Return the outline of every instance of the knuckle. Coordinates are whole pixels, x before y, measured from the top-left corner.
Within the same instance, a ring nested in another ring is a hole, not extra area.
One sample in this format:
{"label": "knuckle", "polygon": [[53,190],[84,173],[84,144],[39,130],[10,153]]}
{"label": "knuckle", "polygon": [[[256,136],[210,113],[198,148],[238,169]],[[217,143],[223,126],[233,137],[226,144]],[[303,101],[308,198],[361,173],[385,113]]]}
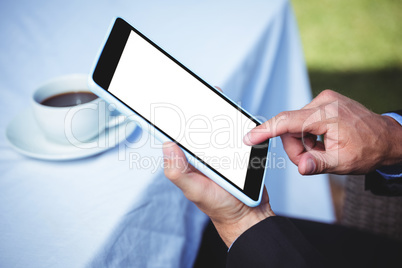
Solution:
{"label": "knuckle", "polygon": [[276,117],[275,115],[275,119],[278,121],[281,120],[285,120],[289,118],[290,116],[290,112],[288,111],[284,111],[280,112]]}
{"label": "knuckle", "polygon": [[172,181],[174,181],[178,180],[181,176],[182,174],[178,169],[174,168],[165,168],[164,171],[165,176]]}
{"label": "knuckle", "polygon": [[328,159],[328,155],[324,152],[322,152],[314,154],[314,156],[316,160],[317,167],[316,168],[316,172],[317,174],[326,172],[332,167],[332,163],[331,162],[329,157]]}
{"label": "knuckle", "polygon": [[318,170],[321,172],[319,173],[325,172],[329,169],[331,165],[327,159],[323,157],[321,157],[321,158],[318,162]]}
{"label": "knuckle", "polygon": [[338,93],[335,92],[335,91],[328,89],[326,89],[322,91],[318,96],[322,98],[328,99],[332,99],[336,97]]}
{"label": "knuckle", "polygon": [[275,134],[275,133],[280,132],[280,131],[284,124],[283,122],[289,121],[288,120],[290,116],[290,112],[288,111],[284,111],[282,112],[281,112],[274,117],[270,125],[270,131]]}
{"label": "knuckle", "polygon": [[291,116],[291,112],[289,111],[282,111],[284,112],[280,112],[279,114],[275,116],[273,121],[275,126],[277,126],[280,122],[284,122],[285,120],[285,122],[289,120]]}

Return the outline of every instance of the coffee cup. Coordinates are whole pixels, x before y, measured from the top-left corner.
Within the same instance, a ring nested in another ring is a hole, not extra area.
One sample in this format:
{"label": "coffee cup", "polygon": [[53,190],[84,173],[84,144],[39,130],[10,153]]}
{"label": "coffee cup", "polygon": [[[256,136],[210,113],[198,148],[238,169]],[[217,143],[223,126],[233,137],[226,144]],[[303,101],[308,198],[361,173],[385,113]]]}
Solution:
{"label": "coffee cup", "polygon": [[102,133],[109,124],[110,111],[106,108],[106,103],[88,90],[88,84],[87,86],[88,75],[84,74],[72,74],[53,79],[43,84],[34,91],[32,98],[32,103],[34,115],[39,126],[48,140],[59,143],[66,144],[79,144],[90,140]]}

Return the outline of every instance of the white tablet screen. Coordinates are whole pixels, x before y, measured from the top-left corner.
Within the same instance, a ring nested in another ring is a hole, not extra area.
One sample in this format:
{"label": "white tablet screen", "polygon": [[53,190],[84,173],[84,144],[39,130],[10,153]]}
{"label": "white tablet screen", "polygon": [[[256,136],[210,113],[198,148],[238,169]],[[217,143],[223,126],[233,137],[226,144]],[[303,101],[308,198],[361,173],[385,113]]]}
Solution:
{"label": "white tablet screen", "polygon": [[244,145],[242,139],[247,132],[256,126],[254,122],[228,102],[172,60],[133,31],[131,31],[123,52],[112,79],[108,90],[165,133],[240,188],[244,189],[247,170],[252,147]]}

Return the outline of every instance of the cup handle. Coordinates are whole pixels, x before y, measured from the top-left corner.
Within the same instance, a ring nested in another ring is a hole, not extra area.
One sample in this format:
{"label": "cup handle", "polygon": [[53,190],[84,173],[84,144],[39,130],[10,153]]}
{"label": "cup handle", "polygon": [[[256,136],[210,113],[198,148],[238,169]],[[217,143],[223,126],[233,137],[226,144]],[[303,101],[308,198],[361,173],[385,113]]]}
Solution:
{"label": "cup handle", "polygon": [[108,124],[107,122],[106,128],[110,128],[115,127],[123,123],[125,120],[126,119],[125,116],[121,115],[117,116],[110,116],[109,119]]}

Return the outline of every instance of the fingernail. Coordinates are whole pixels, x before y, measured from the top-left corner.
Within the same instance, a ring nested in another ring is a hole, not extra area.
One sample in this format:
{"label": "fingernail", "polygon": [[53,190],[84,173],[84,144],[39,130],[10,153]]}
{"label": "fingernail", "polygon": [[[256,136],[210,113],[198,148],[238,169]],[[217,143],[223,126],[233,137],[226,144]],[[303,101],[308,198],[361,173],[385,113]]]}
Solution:
{"label": "fingernail", "polygon": [[250,145],[251,143],[251,134],[249,131],[243,138],[243,143],[247,145]]}
{"label": "fingernail", "polygon": [[163,145],[162,149],[163,149],[164,158],[166,159],[167,158],[172,158],[173,154],[174,154],[173,145],[175,143],[171,142],[165,142]]}
{"label": "fingernail", "polygon": [[308,158],[307,160],[306,171],[306,175],[311,174],[313,174],[315,172],[316,166],[316,165],[313,159],[312,158]]}

